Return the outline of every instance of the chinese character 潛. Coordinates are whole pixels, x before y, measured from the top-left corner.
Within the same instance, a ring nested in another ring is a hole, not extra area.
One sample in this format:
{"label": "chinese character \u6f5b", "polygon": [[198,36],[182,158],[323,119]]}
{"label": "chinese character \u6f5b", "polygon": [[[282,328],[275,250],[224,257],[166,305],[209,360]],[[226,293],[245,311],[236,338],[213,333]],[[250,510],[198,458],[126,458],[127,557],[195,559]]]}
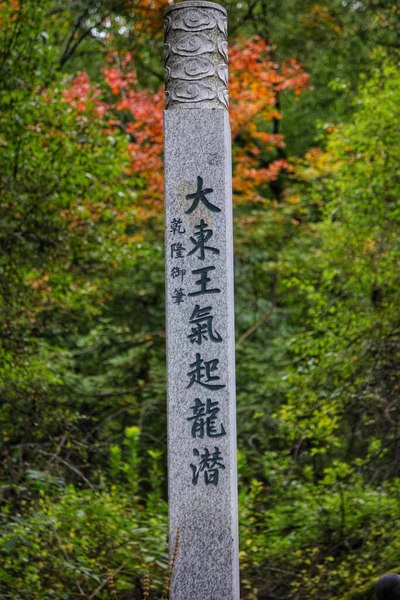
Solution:
{"label": "chinese character \u6f5b", "polygon": [[214,451],[211,455],[207,448],[204,448],[204,453],[200,455],[199,450],[193,448],[193,455],[196,457],[200,457],[199,465],[190,464],[192,471],[192,484],[197,485],[200,473],[204,473],[205,484],[207,485],[211,484],[217,487],[219,479],[219,473],[220,469],[225,469],[221,452],[218,447],[214,447]]}

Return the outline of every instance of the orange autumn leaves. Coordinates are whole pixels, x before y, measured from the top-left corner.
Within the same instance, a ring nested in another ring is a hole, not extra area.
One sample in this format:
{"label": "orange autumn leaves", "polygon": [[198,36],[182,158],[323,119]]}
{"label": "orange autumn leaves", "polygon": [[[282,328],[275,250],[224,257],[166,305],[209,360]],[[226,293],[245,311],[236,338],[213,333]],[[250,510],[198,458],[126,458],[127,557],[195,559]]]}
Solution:
{"label": "orange autumn leaves", "polygon": [[[273,133],[273,123],[283,117],[277,107],[278,95],[289,90],[299,95],[309,84],[309,76],[294,58],[279,66],[272,58],[271,48],[260,37],[247,40],[239,40],[230,47],[230,117],[232,129],[234,165],[234,201],[243,203],[264,201],[266,188],[281,172],[289,169],[289,164],[278,155],[277,149],[284,147],[283,135]],[[105,120],[105,125],[110,131],[123,130],[129,137],[130,168],[128,174],[133,176],[139,187],[138,198],[143,220],[162,213],[163,191],[163,133],[162,128],[164,104],[163,90],[156,92],[139,89],[132,57],[128,52],[122,59],[109,57],[109,63],[103,70],[106,90],[89,89],[90,83],[87,74],[79,74],[65,93],[65,99],[81,111],[86,106],[89,111]]]}
{"label": "orange autumn leaves", "polygon": [[301,93],[309,84],[310,77],[294,59],[285,62],[281,68],[272,57],[272,48],[264,41],[259,38],[253,38],[248,40],[240,40],[230,49],[230,82],[229,86],[230,100],[230,117],[232,130],[234,165],[233,189],[235,202],[259,202],[264,200],[265,192],[264,188],[272,181],[276,180],[282,171],[289,169],[289,165],[286,160],[276,157],[276,150],[285,146],[282,134],[273,133],[272,122],[281,119],[282,115],[277,107],[278,94],[286,90],[292,90],[296,95]]}

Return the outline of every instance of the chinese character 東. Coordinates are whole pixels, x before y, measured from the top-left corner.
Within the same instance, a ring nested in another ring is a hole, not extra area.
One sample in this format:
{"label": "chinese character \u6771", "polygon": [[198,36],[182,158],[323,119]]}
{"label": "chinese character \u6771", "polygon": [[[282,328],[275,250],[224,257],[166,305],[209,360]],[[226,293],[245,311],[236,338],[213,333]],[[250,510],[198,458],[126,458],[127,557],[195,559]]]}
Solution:
{"label": "chinese character \u6771", "polygon": [[205,259],[205,254],[206,250],[214,254],[218,254],[221,252],[216,248],[205,245],[213,235],[213,230],[208,228],[208,225],[202,218],[198,226],[197,224],[194,229],[199,231],[194,233],[194,237],[190,237],[190,241],[194,244],[194,248],[189,252],[188,251],[188,256],[194,254],[198,250],[199,252],[198,257],[201,261]]}

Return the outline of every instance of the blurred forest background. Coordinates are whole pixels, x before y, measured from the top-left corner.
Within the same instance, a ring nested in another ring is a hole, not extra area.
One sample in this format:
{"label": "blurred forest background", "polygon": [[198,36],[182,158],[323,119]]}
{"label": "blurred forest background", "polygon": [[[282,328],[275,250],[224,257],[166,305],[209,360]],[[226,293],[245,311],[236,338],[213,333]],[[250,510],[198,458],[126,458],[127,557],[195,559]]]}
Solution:
{"label": "blurred forest background", "polygon": [[[167,562],[166,445],[162,144],[164,0],[0,0],[0,274],[1,337],[0,360],[0,598],[6,600],[140,600],[148,571],[153,599],[160,598]],[[400,8],[393,0],[226,0],[230,25],[230,85],[234,164],[234,186],[237,386],[242,600],[370,600],[375,577],[400,567],[400,467],[399,158],[400,77],[399,67]]]}

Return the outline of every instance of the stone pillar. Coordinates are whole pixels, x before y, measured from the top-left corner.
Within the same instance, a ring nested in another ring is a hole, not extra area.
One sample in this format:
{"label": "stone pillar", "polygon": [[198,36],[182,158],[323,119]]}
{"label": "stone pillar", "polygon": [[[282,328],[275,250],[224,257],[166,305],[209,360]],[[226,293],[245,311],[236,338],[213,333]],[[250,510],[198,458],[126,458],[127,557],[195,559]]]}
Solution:
{"label": "stone pillar", "polygon": [[228,115],[227,18],[225,9],[215,3],[203,1],[187,1],[171,6],[165,14],[166,107],[165,116],[165,215],[168,393],[168,424],[170,549],[172,554],[178,540],[177,555],[172,574],[171,600],[239,600],[235,393],[231,175],[231,142]]}

